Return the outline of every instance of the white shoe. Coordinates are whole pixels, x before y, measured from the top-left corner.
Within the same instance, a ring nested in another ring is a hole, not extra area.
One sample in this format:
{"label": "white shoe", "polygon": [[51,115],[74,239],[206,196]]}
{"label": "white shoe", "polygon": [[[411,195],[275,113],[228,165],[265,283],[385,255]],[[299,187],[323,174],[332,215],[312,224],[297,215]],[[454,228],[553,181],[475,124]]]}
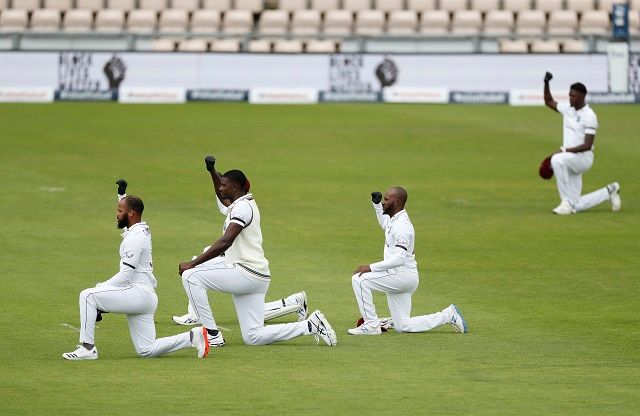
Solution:
{"label": "white shoe", "polygon": [[464,333],[468,333],[468,328],[466,322],[455,304],[450,304],[449,308],[452,314],[452,317],[449,323],[453,326],[456,332]]}
{"label": "white shoe", "polygon": [[300,306],[301,307],[297,310],[298,322],[304,321],[307,317],[308,310],[307,303],[307,298],[306,293],[307,292],[303,291],[292,295],[295,297],[296,301]]}
{"label": "white shoe", "polygon": [[620,190],[620,186],[618,182],[614,182],[606,186],[609,193],[612,209],[612,211],[616,212],[620,210],[621,206]]}
{"label": "white shoe", "polygon": [[190,334],[190,338],[192,346],[196,348],[198,358],[206,358],[208,354],[210,349],[208,339],[208,334],[206,328],[202,327],[199,327],[191,329]]}
{"label": "white shoe", "polygon": [[349,329],[347,332],[352,335],[380,335],[382,332],[380,326],[375,327],[365,323],[355,328]]}
{"label": "white shoe", "polygon": [[385,318],[380,318],[380,328],[382,332],[386,332],[390,329],[394,329],[394,325],[393,320],[390,316]]}
{"label": "white shoe", "polygon": [[187,314],[180,316],[173,316],[173,321],[177,324],[181,325],[190,326],[200,324],[200,322],[197,318],[193,318],[188,312]]}
{"label": "white shoe", "polygon": [[309,327],[309,331],[313,334],[318,342],[320,338],[329,346],[335,346],[337,343],[337,337],[335,332],[322,312],[316,309],[310,316],[307,321]]}
{"label": "white shoe", "polygon": [[553,209],[553,212],[558,215],[569,215],[575,213],[575,210],[569,201],[565,200],[563,200],[557,207]]}
{"label": "white shoe", "polygon": [[98,352],[95,346],[90,350],[86,349],[83,345],[78,345],[76,350],[72,352],[64,353],[62,355],[63,358],[67,360],[98,360]]}
{"label": "white shoe", "polygon": [[214,336],[211,335],[207,333],[208,340],[210,347],[220,347],[224,346],[225,342],[221,331],[217,331],[219,332]]}

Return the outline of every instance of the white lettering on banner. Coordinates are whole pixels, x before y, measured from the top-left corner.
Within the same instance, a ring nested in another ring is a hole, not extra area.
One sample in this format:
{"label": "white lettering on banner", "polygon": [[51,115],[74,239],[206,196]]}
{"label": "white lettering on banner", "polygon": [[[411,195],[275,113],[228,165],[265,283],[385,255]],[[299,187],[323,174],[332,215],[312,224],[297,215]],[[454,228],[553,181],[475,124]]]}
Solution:
{"label": "white lettering on banner", "polygon": [[119,102],[124,103],[182,103],[186,102],[186,89],[180,88],[143,88],[121,87],[119,93]]}
{"label": "white lettering on banner", "polygon": [[449,90],[446,88],[422,88],[400,87],[389,87],[383,89],[383,101],[391,103],[449,103]]}
{"label": "white lettering on banner", "polygon": [[[541,85],[540,90],[524,90],[514,89],[509,92],[509,104],[513,106],[545,106],[543,89]],[[568,91],[552,91],[552,95],[557,102],[568,102]]]}
{"label": "white lettering on banner", "polygon": [[35,87],[31,88],[25,87],[19,87],[15,88],[0,88],[0,102],[19,102],[26,103],[30,102],[35,103],[53,102],[54,98],[54,89],[47,87]]}
{"label": "white lettering on banner", "polygon": [[314,104],[318,102],[318,90],[314,88],[252,88],[249,93],[249,102],[253,104]]}

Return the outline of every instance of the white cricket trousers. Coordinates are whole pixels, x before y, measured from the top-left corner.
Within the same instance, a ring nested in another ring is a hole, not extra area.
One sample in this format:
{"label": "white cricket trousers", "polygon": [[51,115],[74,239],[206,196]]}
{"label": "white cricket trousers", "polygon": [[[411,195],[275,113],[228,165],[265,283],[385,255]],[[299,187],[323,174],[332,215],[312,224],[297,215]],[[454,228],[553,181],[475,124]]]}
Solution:
{"label": "white cricket trousers", "polygon": [[218,329],[208,301],[207,290],[214,290],[232,295],[243,339],[246,345],[264,345],[286,340],[303,335],[309,335],[308,325],[306,321],[291,323],[264,326],[265,297],[270,282],[251,278],[242,273],[236,266],[228,266],[220,262],[203,267],[198,267],[187,270],[182,274],[182,282],[190,302],[194,307],[197,317],[206,329]]}
{"label": "white cricket trousers", "polygon": [[178,350],[191,347],[190,333],[188,332],[169,337],[156,339],[154,316],[158,301],[157,296],[152,289],[137,285],[132,285],[127,287],[103,286],[85,289],[80,294],[79,301],[81,325],[80,330],[80,342],[94,344],[96,318],[98,310],[106,312],[125,314],[127,318],[133,344],[138,355],[144,357],[155,357]]}
{"label": "white cricket trousers", "polygon": [[559,194],[562,201],[568,200],[573,206],[576,211],[583,211],[588,209],[610,199],[609,193],[606,187],[597,190],[585,195],[581,195],[582,191],[582,174],[591,168],[594,158],[594,154],[591,150],[586,152],[576,153],[566,152],[554,154],[551,159],[551,164],[555,176]]}
{"label": "white cricket trousers", "polygon": [[359,273],[352,276],[352,285],[361,314],[366,324],[373,326],[379,326],[379,321],[373,299],[373,291],[386,293],[389,308],[394,324],[394,329],[398,332],[425,332],[450,322],[451,317],[447,310],[426,315],[411,317],[412,295],[418,287],[419,279],[417,271],[409,269],[396,268],[381,272],[370,272],[359,275]]}

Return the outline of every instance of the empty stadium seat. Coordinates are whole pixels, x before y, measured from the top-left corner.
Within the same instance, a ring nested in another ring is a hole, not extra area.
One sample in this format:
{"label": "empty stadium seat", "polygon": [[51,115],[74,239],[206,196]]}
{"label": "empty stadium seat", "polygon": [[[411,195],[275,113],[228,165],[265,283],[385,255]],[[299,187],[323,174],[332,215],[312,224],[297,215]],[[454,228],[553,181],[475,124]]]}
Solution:
{"label": "empty stadium seat", "polygon": [[8,0],[0,0],[0,11],[8,8],[9,4]]}
{"label": "empty stadium seat", "polygon": [[15,9],[27,10],[27,11],[31,12],[35,10],[40,8],[40,0],[12,0],[12,8]]}
{"label": "empty stadium seat", "polygon": [[0,14],[0,31],[5,32],[21,32],[26,30],[28,23],[28,14],[27,10],[21,9],[5,9]]}
{"label": "empty stadium seat", "polygon": [[417,12],[421,12],[429,10],[436,10],[436,0],[407,0],[407,9],[412,10]]}
{"label": "empty stadium seat", "polygon": [[462,10],[454,12],[451,27],[451,32],[458,34],[478,34],[482,29],[482,19],[481,12],[477,10]]}
{"label": "empty stadium seat", "polygon": [[629,0],[630,10],[640,11],[640,0]]}
{"label": "empty stadium seat", "polygon": [[448,33],[450,25],[450,21],[449,12],[442,10],[434,10],[432,11],[426,11],[422,13],[420,20],[420,33],[435,35]]}
{"label": "empty stadium seat", "polygon": [[104,8],[104,0],[76,0],[76,9],[83,9],[90,10],[94,12],[96,12]]}
{"label": "empty stadium seat", "polygon": [[120,32],[123,30],[125,19],[124,11],[120,9],[104,9],[98,11],[96,15],[94,27],[97,32],[107,32],[109,33]]}
{"label": "empty stadium seat", "polygon": [[247,10],[256,13],[262,11],[264,7],[263,0],[234,0],[234,9],[239,10]]}
{"label": "empty stadium seat", "polygon": [[354,12],[362,10],[366,10],[371,9],[371,0],[342,0],[342,9],[347,10]]}
{"label": "empty stadium seat", "polygon": [[612,11],[613,5],[614,3],[618,3],[622,0],[597,0],[597,9],[600,10],[604,10],[610,12]]}
{"label": "empty stadium seat", "polygon": [[562,41],[562,51],[565,53],[584,53],[588,51],[587,46],[584,40],[580,39],[567,39]]}
{"label": "empty stadium seat", "polygon": [[605,35],[609,33],[610,29],[610,22],[609,13],[603,10],[589,10],[582,13],[579,25],[579,32],[582,34],[596,34]]}
{"label": "empty stadium seat", "polygon": [[192,18],[191,19],[190,30],[195,33],[215,33],[219,31],[221,16],[220,11],[211,9],[201,9],[193,12]]}
{"label": "empty stadium seat", "polygon": [[238,52],[240,49],[240,44],[238,40],[234,39],[218,39],[211,42],[210,50],[213,52]]}
{"label": "empty stadium seat", "polygon": [[640,11],[638,10],[631,10],[629,13],[629,33],[632,34],[640,34]]}
{"label": "empty stadium seat", "polygon": [[175,9],[181,9],[186,10],[190,12],[192,12],[200,8],[200,0],[170,0],[170,8]]}
{"label": "empty stadium seat", "polygon": [[93,19],[92,10],[88,9],[73,9],[66,12],[63,19],[62,23],[62,27],[65,32],[87,32],[92,29]]}
{"label": "empty stadium seat", "polygon": [[157,16],[156,11],[148,9],[135,9],[130,12],[128,16],[126,27],[129,32],[140,33],[149,33],[155,31],[157,23]]}
{"label": "empty stadium seat", "polygon": [[177,51],[188,52],[206,52],[209,48],[208,41],[204,39],[195,38],[193,39],[184,39],[179,41],[177,47]]}
{"label": "empty stadium seat", "polygon": [[506,10],[514,12],[520,12],[526,10],[531,10],[531,0],[503,0],[503,10]]}
{"label": "empty stadium seat", "polygon": [[273,52],[278,53],[301,53],[303,50],[303,45],[302,41],[295,39],[279,39],[274,41],[273,46]]}
{"label": "empty stadium seat", "polygon": [[354,33],[358,35],[365,35],[369,36],[382,34],[384,30],[385,19],[384,12],[380,10],[361,10],[356,12],[354,28]]}
{"label": "empty stadium seat", "polygon": [[390,13],[387,25],[387,33],[391,35],[398,35],[415,34],[418,26],[418,16],[416,11],[410,10],[397,10]]}
{"label": "empty stadium seat", "polygon": [[487,12],[485,19],[484,26],[484,33],[494,35],[499,34],[507,34],[512,32],[514,25],[514,16],[512,12],[508,10],[495,10]]}
{"label": "empty stadium seat", "polygon": [[251,32],[253,25],[253,20],[252,15],[250,10],[230,10],[225,13],[222,25],[222,30],[227,33],[242,34]]}
{"label": "empty stadium seat", "polygon": [[499,0],[471,0],[470,7],[471,10],[477,10],[481,12],[487,12],[501,9],[499,8]]}
{"label": "empty stadium seat", "polygon": [[548,40],[536,39],[531,42],[531,53],[559,53],[560,51],[559,42],[556,40],[551,40],[553,39]]}
{"label": "empty stadium seat", "polygon": [[335,53],[337,48],[336,47],[336,42],[331,40],[319,40],[316,39],[307,41],[306,46],[306,53]]}
{"label": "empty stadium seat", "polygon": [[516,33],[521,34],[542,34],[546,29],[546,20],[544,12],[539,10],[524,10],[517,14],[515,29]]}
{"label": "empty stadium seat", "polygon": [[595,9],[595,0],[566,0],[566,9],[575,11],[579,13],[586,11]]}
{"label": "empty stadium seat", "polygon": [[353,16],[351,12],[347,10],[330,10],[325,13],[325,16],[323,30],[325,34],[334,35],[348,35],[352,33],[353,20]]}
{"label": "empty stadium seat", "polygon": [[232,8],[231,0],[202,0],[202,8],[204,9],[208,9],[217,10],[223,12],[229,10],[233,9]]}
{"label": "empty stadium seat", "polygon": [[49,9],[38,9],[33,12],[31,19],[31,30],[41,32],[51,32],[60,30],[61,18],[61,14],[59,10]]}
{"label": "empty stadium seat", "polygon": [[139,9],[148,10],[152,10],[158,12],[166,9],[167,7],[167,0],[139,0]]}
{"label": "empty stadium seat", "polygon": [[467,0],[439,0],[439,9],[450,12],[458,11],[467,9]]}
{"label": "empty stadium seat", "polygon": [[500,52],[505,53],[528,53],[529,45],[527,41],[520,39],[516,40],[506,39],[501,39],[499,42],[499,46]]}
{"label": "empty stadium seat", "polygon": [[43,8],[46,9],[53,9],[61,11],[64,11],[69,10],[73,8],[72,1],[73,0],[44,0],[43,4]]}
{"label": "empty stadium seat", "polygon": [[550,13],[547,28],[547,32],[551,34],[574,34],[577,29],[578,23],[577,12],[570,10],[557,10]]}
{"label": "empty stadium seat", "polygon": [[287,11],[283,10],[266,10],[261,13],[258,25],[258,32],[266,34],[283,34],[288,31],[289,15]]}
{"label": "empty stadium seat", "polygon": [[389,12],[393,11],[402,10],[404,9],[404,0],[374,0],[374,9],[381,10],[385,12]]}
{"label": "empty stadium seat", "polygon": [[160,17],[158,23],[158,30],[164,32],[183,32],[187,31],[189,21],[188,14],[188,10],[184,9],[168,9],[160,12]]}
{"label": "empty stadium seat", "polygon": [[299,10],[303,10],[307,9],[307,0],[278,0],[278,9],[289,11],[291,12]]}
{"label": "empty stadium seat", "polygon": [[270,53],[272,48],[272,41],[265,39],[255,39],[249,41],[247,45],[247,51],[255,53]]}
{"label": "empty stadium seat", "polygon": [[126,12],[130,11],[136,8],[135,1],[136,0],[106,0],[106,4],[108,9],[118,9],[123,10]]}
{"label": "empty stadium seat", "polygon": [[326,12],[330,10],[335,10],[339,9],[339,0],[311,0],[311,9],[320,11],[321,12]]}
{"label": "empty stadium seat", "polygon": [[564,0],[534,0],[534,9],[542,11],[546,13],[561,10],[563,9],[562,4]]}
{"label": "empty stadium seat", "polygon": [[150,50],[158,52],[171,52],[175,51],[176,47],[176,43],[174,40],[166,38],[161,38],[152,40]]}
{"label": "empty stadium seat", "polygon": [[298,10],[293,12],[290,31],[294,34],[299,35],[310,34],[314,35],[320,32],[321,18],[320,11],[316,10]]}

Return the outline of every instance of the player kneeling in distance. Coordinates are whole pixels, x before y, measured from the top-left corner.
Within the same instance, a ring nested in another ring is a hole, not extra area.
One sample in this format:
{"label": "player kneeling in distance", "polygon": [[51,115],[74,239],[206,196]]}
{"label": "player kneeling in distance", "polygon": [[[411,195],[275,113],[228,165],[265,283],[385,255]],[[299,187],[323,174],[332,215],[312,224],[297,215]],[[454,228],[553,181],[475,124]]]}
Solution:
{"label": "player kneeling in distance", "polygon": [[[212,177],[219,202],[228,199],[231,203],[227,208],[222,237],[217,240],[203,253],[195,259],[180,264],[178,268],[187,295],[197,317],[203,326],[195,329],[201,334],[197,341],[203,339],[207,353],[209,348],[224,342],[216,324],[208,301],[207,289],[232,294],[244,343],[251,345],[263,345],[285,340],[304,335],[314,335],[333,347],[337,341],[335,333],[321,311],[314,311],[309,318],[300,322],[265,326],[265,297],[270,281],[270,273],[267,260],[262,247],[262,235],[260,225],[260,213],[252,194],[247,192],[247,179],[243,172],[236,170],[231,170],[220,176],[215,169],[215,159],[207,156],[205,163]],[[205,267],[196,267],[224,254],[224,263],[209,264]],[[206,357],[206,353],[198,357]]]}
{"label": "player kneeling in distance", "polygon": [[184,348],[197,347],[199,355],[205,354],[203,342],[198,339],[200,333],[195,330],[169,337],[156,339],[154,316],[158,301],[155,289],[157,282],[153,274],[151,233],[146,223],[141,220],[144,207],[143,201],[138,196],[125,196],[127,182],[119,179],[117,215],[117,228],[124,229],[123,240],[120,246],[120,271],[105,282],[99,283],[95,287],[83,290],[79,296],[80,316],[80,344],[76,350],[61,355],[68,360],[94,360],[98,358],[98,352],[95,346],[95,323],[100,313],[107,312],[125,314],[128,321],[132,341],[138,355],[144,357],[155,357]]}
{"label": "player kneeling in distance", "polygon": [[[352,284],[362,318],[360,325],[347,331],[352,335],[380,335],[383,329],[393,328],[398,332],[424,332],[446,324],[452,325],[457,332],[467,333],[467,325],[457,307],[453,304],[439,312],[428,315],[411,317],[411,298],[420,283],[414,251],[415,235],[413,226],[405,209],[408,195],[403,187],[392,187],[385,194],[383,200],[381,192],[375,192],[371,194],[374,209],[379,223],[385,233],[384,260],[371,264],[358,266],[352,277]],[[378,318],[373,300],[373,291],[386,292],[391,318]]]}

